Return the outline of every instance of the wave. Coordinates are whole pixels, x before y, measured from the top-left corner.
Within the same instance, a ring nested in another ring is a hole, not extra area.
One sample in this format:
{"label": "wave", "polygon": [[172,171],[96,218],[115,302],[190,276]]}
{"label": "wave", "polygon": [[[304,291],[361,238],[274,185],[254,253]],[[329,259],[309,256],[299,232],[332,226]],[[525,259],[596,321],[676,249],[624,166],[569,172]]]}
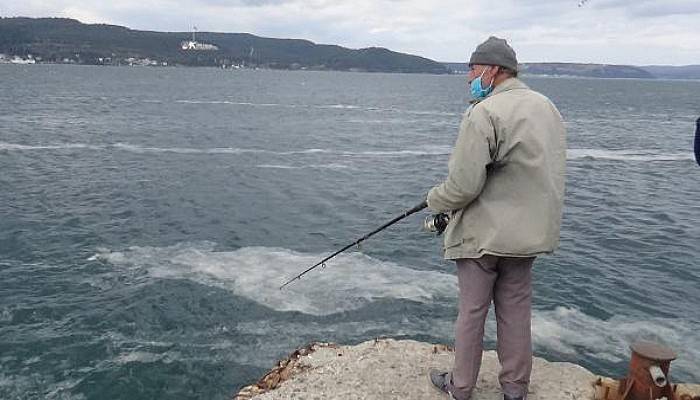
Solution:
{"label": "wave", "polygon": [[5,372],[0,372],[0,397],[7,399],[27,399],[29,393],[42,393],[40,398],[48,400],[75,400],[86,399],[82,394],[72,395],[71,391],[79,386],[83,379],[70,377],[60,381],[53,381],[58,378],[56,374],[37,373],[17,375],[6,375]]}
{"label": "wave", "polygon": [[265,164],[255,165],[259,168],[270,169],[335,169],[333,170],[342,169],[349,169],[354,168],[350,166],[342,164],[334,163],[327,164],[319,164],[297,165],[269,164]]}
{"label": "wave", "polygon": [[0,313],[0,322],[11,322],[13,318],[13,314],[11,310],[7,307],[3,307],[1,312]]}
{"label": "wave", "polygon": [[347,155],[370,156],[400,156],[417,155],[415,156],[447,155],[451,154],[452,150],[451,146],[428,146],[424,148],[416,150],[383,150],[373,151],[351,152],[344,152],[340,154]]}
{"label": "wave", "polygon": [[597,149],[590,149],[583,148],[579,149],[567,149],[567,159],[572,160],[580,160],[584,159],[601,160],[630,161],[678,161],[693,160],[693,154],[689,152],[687,153],[666,153],[662,150],[656,149],[641,149],[619,150]]}
{"label": "wave", "polygon": [[248,106],[271,107],[281,107],[296,108],[301,106],[290,104],[268,103],[234,102],[236,101],[218,100],[177,100],[176,103],[191,104],[220,104],[239,105]]}
{"label": "wave", "polygon": [[165,153],[188,154],[231,154],[264,153],[282,155],[309,154],[330,152],[327,150],[314,148],[289,151],[274,151],[261,149],[245,148],[194,148],[172,147],[154,147],[134,145],[126,143],[117,143],[105,145],[93,145],[81,143],[68,143],[45,145],[24,145],[4,142],[0,142],[0,150],[15,151],[52,150],[86,149],[99,151],[116,150],[120,150],[135,153]]}
{"label": "wave", "polygon": [[139,153],[165,153],[188,154],[234,154],[257,153],[264,153],[268,151],[260,149],[225,148],[184,148],[176,147],[172,148],[150,147],[146,147],[122,143],[117,143],[109,146],[109,147],[130,152]]}
{"label": "wave", "polygon": [[366,107],[362,107],[355,105],[338,104],[334,104],[332,105],[328,105],[312,106],[315,108],[339,109],[348,109],[352,110],[357,109],[361,109],[373,111],[377,110],[376,108]]}
{"label": "wave", "polygon": [[[314,148],[284,151],[249,148],[234,148],[230,147],[212,148],[166,147],[156,147],[135,145],[127,143],[118,143],[103,145],[96,145],[81,143],[65,143],[42,145],[28,145],[0,142],[0,151],[77,150],[86,150],[103,151],[118,150],[141,154],[148,153],[199,154],[206,155],[229,154],[233,155],[248,154],[291,155],[318,154],[327,154],[348,157],[395,157],[418,156],[449,156],[452,151],[452,146],[439,146],[435,145],[412,149],[367,150],[363,151],[348,151],[333,149]],[[567,149],[567,159],[572,161],[583,160],[604,160],[637,162],[652,161],[660,161],[665,162],[694,160],[693,154],[689,152],[665,152],[659,149],[642,149],[616,150],[585,148]],[[327,165],[316,165],[301,167],[270,164],[259,166],[265,168],[327,168]],[[346,168],[347,166],[336,165],[337,168]]]}
{"label": "wave", "polygon": [[393,108],[385,108],[348,104],[294,104],[272,103],[261,103],[225,100],[193,100],[181,99],[174,102],[183,104],[216,105],[222,105],[220,104],[241,106],[260,107],[299,108],[316,109],[343,110],[352,110],[374,112],[395,113],[428,116],[453,117],[459,117],[463,114],[459,113],[440,111],[433,111],[409,110]]}
{"label": "wave", "polygon": [[100,150],[105,147],[79,143],[68,143],[48,145],[26,145],[16,144],[12,143],[0,142],[0,150],[16,151],[37,150],[52,150],[75,149],[79,149]]}
{"label": "wave", "polygon": [[143,363],[152,363],[164,360],[164,358],[166,362],[173,358],[170,354],[166,353],[155,353],[144,351],[128,351],[120,354],[112,361],[116,364]]}
{"label": "wave", "polygon": [[92,145],[80,143],[68,143],[45,145],[28,145],[0,142],[0,150],[15,151],[52,150],[85,149],[103,151],[118,150],[141,154],[148,153],[200,154],[208,155],[215,154],[251,154],[290,155],[317,154],[329,154],[343,156],[388,156],[427,155],[443,155],[450,154],[451,148],[447,146],[428,146],[424,149],[406,150],[350,151],[314,148],[284,151],[278,151],[249,148],[197,148],[175,147],[160,147],[142,146],[125,143],[117,143],[105,145]]}
{"label": "wave", "polygon": [[178,245],[169,247],[132,247],[123,251],[101,251],[91,258],[105,261],[117,267],[141,270],[156,278],[168,278],[189,279],[199,283],[223,288],[278,311],[296,311],[313,315],[326,315],[360,308],[374,300],[383,298],[402,299],[425,302],[455,291],[456,277],[445,273],[421,271],[389,262],[381,261],[357,252],[342,254],[329,263],[327,269],[320,268],[282,291],[278,288],[287,280],[327,255],[302,253],[286,249],[262,247],[249,247],[229,252],[216,252],[212,243]]}

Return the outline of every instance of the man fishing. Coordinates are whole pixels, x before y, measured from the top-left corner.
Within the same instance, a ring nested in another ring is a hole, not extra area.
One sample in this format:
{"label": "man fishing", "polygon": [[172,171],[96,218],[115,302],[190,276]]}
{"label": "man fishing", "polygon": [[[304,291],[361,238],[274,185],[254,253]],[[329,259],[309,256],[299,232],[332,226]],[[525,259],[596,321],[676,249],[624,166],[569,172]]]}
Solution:
{"label": "man fishing", "polygon": [[484,326],[490,303],[494,302],[497,324],[497,351],[501,366],[499,381],[506,400],[526,399],[532,366],[531,327],[531,269],[536,256],[552,252],[558,247],[564,194],[566,150],[564,125],[557,109],[548,98],[532,90],[517,78],[518,65],[515,52],[504,39],[491,37],[476,48],[470,58],[468,80],[473,101],[463,118],[455,147],[449,161],[449,172],[444,182],[430,190],[427,197],[428,207],[435,212],[448,213],[451,219],[444,232],[444,258],[456,261],[459,290],[459,312],[455,328],[455,363],[451,372],[431,371],[430,380],[437,388],[458,400],[468,400],[476,384],[481,363]]}

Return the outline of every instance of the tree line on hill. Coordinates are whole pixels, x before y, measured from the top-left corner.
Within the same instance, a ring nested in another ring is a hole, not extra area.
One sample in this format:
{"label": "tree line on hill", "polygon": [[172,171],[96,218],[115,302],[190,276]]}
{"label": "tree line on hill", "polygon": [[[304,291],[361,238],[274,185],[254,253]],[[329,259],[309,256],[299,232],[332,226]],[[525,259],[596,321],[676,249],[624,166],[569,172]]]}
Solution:
{"label": "tree line on hill", "polygon": [[191,40],[191,32],[162,32],[133,30],[122,26],[99,24],[84,24],[72,19],[56,18],[1,18],[0,23],[0,53],[23,56],[31,55],[42,62],[71,62],[85,64],[121,63],[129,59],[148,59],[171,65],[204,66],[225,66],[230,65],[285,69],[343,70],[381,72],[432,73],[443,74],[448,72],[444,65],[429,59],[375,47],[355,50],[333,45],[319,45],[307,40],[266,38],[244,33],[219,33],[205,32],[197,33],[196,41],[214,45],[219,49],[204,51],[182,49],[181,42]]}

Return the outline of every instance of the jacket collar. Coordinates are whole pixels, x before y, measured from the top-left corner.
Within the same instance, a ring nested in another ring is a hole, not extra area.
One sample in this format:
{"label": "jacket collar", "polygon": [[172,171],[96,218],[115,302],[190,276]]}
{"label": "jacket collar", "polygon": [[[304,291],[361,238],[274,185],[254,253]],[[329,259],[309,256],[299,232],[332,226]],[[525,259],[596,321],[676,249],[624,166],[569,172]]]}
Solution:
{"label": "jacket collar", "polygon": [[500,84],[494,88],[491,94],[487,97],[490,97],[502,92],[517,89],[528,89],[530,88],[520,80],[516,78],[508,78]]}
{"label": "jacket collar", "polygon": [[516,89],[529,89],[529,87],[520,80],[516,78],[508,78],[500,84],[494,88],[494,89],[489,95],[482,99],[476,100],[470,100],[469,103],[472,107],[473,106],[484,100],[497,94],[503,92]]}

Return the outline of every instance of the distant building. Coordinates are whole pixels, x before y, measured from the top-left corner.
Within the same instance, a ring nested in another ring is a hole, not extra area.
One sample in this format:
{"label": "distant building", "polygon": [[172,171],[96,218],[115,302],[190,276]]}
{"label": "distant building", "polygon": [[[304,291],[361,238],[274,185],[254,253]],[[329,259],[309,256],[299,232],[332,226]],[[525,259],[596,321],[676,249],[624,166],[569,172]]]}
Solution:
{"label": "distant building", "polygon": [[196,27],[193,27],[192,40],[182,41],[180,45],[182,50],[189,51],[193,50],[196,51],[214,51],[219,49],[218,46],[212,44],[202,43],[196,41]]}
{"label": "distant building", "polygon": [[15,64],[35,64],[36,60],[30,55],[28,55],[27,58],[23,58],[18,56],[14,56],[11,60],[10,58],[10,63]]}
{"label": "distant building", "polygon": [[0,64],[35,64],[37,60],[30,54],[25,57],[21,57],[16,55],[11,57],[8,55],[0,53]]}
{"label": "distant building", "polygon": [[218,46],[211,44],[201,43],[194,41],[182,41],[181,44],[181,49],[184,50],[210,51],[218,50]]}
{"label": "distant building", "polygon": [[124,58],[124,62],[130,66],[157,66],[161,64],[156,60],[152,60],[149,58],[138,58],[130,57],[125,59]]}

